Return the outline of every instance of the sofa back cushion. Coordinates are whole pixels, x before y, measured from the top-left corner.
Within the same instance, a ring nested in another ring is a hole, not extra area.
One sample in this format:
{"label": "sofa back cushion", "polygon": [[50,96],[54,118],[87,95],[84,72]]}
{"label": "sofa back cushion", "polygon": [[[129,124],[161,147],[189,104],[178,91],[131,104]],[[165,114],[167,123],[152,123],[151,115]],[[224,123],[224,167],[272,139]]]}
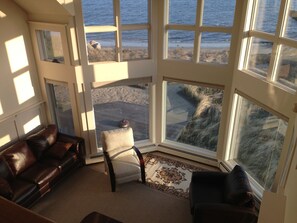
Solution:
{"label": "sofa back cushion", "polygon": [[22,141],[13,145],[7,149],[3,152],[3,155],[9,166],[12,171],[13,175],[17,175],[21,173],[32,165],[36,162],[36,159],[33,153],[26,143],[26,141]]}
{"label": "sofa back cushion", "polygon": [[13,177],[12,172],[8,164],[5,159],[1,154],[0,156],[0,178],[2,178],[8,180],[12,179]]}
{"label": "sofa back cushion", "polygon": [[2,196],[10,200],[11,200],[12,196],[13,196],[13,192],[10,186],[10,185],[6,179],[0,177],[0,196]]}
{"label": "sofa back cushion", "polygon": [[254,198],[252,190],[247,176],[244,170],[238,165],[236,165],[232,171],[227,175],[225,182],[225,202],[228,203],[235,205],[250,207],[254,207]]}
{"label": "sofa back cushion", "polygon": [[35,155],[37,158],[38,159],[42,156],[43,152],[56,142],[57,138],[57,132],[58,134],[57,126],[55,125],[49,125],[48,127],[35,134],[30,136],[27,138],[27,142],[30,147],[33,151]]}

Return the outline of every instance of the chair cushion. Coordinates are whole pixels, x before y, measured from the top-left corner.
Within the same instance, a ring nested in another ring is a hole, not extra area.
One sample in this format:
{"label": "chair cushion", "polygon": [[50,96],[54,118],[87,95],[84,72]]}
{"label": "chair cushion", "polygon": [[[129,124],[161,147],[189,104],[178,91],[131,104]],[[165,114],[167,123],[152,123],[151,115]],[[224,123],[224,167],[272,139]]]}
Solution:
{"label": "chair cushion", "polygon": [[14,175],[18,175],[19,174],[28,168],[35,163],[36,159],[33,153],[26,143],[26,141],[22,141],[20,142],[15,144],[7,149],[3,154],[3,155]]}
{"label": "chair cushion", "polygon": [[237,164],[234,168],[226,178],[225,185],[225,202],[231,204],[242,206],[247,206],[249,203],[254,201],[253,193],[247,176],[244,170],[238,165]]}
{"label": "chair cushion", "polygon": [[58,130],[56,125],[49,125],[48,127],[35,134],[30,136],[27,140],[28,145],[31,147],[35,155],[38,159],[42,156],[43,152],[56,142]]}
{"label": "chair cushion", "polygon": [[141,173],[140,168],[139,161],[137,156],[124,156],[122,157],[121,157],[112,161],[112,166],[113,164],[114,171],[116,178],[126,177],[127,176],[135,174],[139,174]]}
{"label": "chair cushion", "polygon": [[58,159],[62,159],[65,155],[69,149],[72,145],[71,143],[56,142],[54,145],[49,148],[46,152],[46,156],[47,156]]}
{"label": "chair cushion", "polygon": [[132,128],[119,128],[121,129],[117,129],[108,131],[102,131],[101,135],[102,137],[102,141],[103,145],[102,146],[104,151],[108,152],[110,157],[112,158],[112,156],[119,154],[122,150],[127,150],[127,153],[123,154],[120,155],[122,156],[131,155],[133,151],[129,150],[130,148],[134,146],[134,143],[133,132]]}
{"label": "chair cushion", "polygon": [[10,200],[12,199],[13,193],[13,192],[7,180],[1,177],[0,178],[0,196],[2,196]]}

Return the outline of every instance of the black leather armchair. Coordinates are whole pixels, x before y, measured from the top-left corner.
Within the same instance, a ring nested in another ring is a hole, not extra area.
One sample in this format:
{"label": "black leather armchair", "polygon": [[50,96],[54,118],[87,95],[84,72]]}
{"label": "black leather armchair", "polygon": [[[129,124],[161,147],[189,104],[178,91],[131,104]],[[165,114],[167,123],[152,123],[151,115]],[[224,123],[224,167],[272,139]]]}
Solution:
{"label": "black leather armchair", "polygon": [[193,172],[190,187],[190,203],[191,213],[193,217],[193,223],[253,223],[257,222],[257,213],[255,209],[255,203],[254,196],[249,183],[248,178],[243,169],[237,165],[230,173],[214,172]]}

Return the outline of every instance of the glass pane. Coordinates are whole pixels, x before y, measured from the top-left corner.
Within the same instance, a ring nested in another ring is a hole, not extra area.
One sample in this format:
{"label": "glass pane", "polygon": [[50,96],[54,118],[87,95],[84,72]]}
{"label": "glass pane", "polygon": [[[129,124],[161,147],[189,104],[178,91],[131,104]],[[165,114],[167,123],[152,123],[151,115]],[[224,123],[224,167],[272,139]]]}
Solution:
{"label": "glass pane", "polygon": [[234,0],[226,0],[228,1],[220,0],[205,0],[204,2],[203,23],[204,26],[233,26],[233,24],[235,5],[236,1]]}
{"label": "glass pane", "polygon": [[87,42],[88,58],[89,62],[111,61],[116,61],[116,57],[115,36],[115,32],[105,32],[103,33],[98,33],[86,34]]}
{"label": "glass pane", "polygon": [[82,0],[82,7],[84,22],[85,26],[98,25],[114,25],[114,19],[113,12],[114,14],[113,4],[113,0],[99,0],[101,1],[95,0]]}
{"label": "glass pane", "polygon": [[230,48],[231,34],[221,33],[203,32],[202,35],[200,52],[200,56],[199,61],[201,62],[214,63],[223,64],[227,64],[229,55]]}
{"label": "glass pane", "polygon": [[146,30],[137,30],[133,31],[123,31],[122,34],[122,49],[123,60],[147,59],[149,58],[148,51],[148,31]]}
{"label": "glass pane", "polygon": [[40,59],[44,61],[52,62],[57,63],[64,63],[64,55],[63,50],[61,37],[61,33],[59,32],[50,31],[44,30],[37,30],[37,35],[39,42],[39,47]]}
{"label": "glass pane", "polygon": [[57,124],[59,131],[60,132],[71,135],[75,135],[73,120],[72,109],[70,99],[69,90],[67,86],[67,85],[48,84],[50,90],[52,94],[49,94],[52,96],[51,99],[54,109],[53,114]]}
{"label": "glass pane", "polygon": [[197,0],[189,0],[185,1],[177,0],[169,0],[169,23],[172,24],[190,24],[192,25],[196,23],[196,10]]}
{"label": "glass pane", "polygon": [[289,12],[287,20],[287,23],[285,29],[285,37],[291,38],[297,40],[297,1],[295,0],[291,0],[290,3]]}
{"label": "glass pane", "polygon": [[194,39],[195,33],[190,31],[183,31],[169,30],[168,33],[168,59],[175,59],[188,60],[192,60],[193,54],[194,43]]}
{"label": "glass pane", "polygon": [[217,150],[218,135],[220,123],[223,97],[223,90],[214,88],[178,83],[172,82],[168,82],[167,87],[166,110],[166,139],[173,141],[182,143],[213,151]]}
{"label": "glass pane", "polygon": [[233,134],[232,148],[235,152],[234,160],[245,168],[246,171],[265,189],[270,189],[273,183],[279,160],[287,128],[287,122],[281,119],[267,111],[244,98],[239,96],[239,104],[235,126],[236,131]]}
{"label": "glass pane", "polygon": [[279,82],[289,87],[296,89],[297,81],[297,49],[287,46],[282,46],[279,63],[278,65],[277,72],[278,82]]}
{"label": "glass pane", "polygon": [[120,3],[121,7],[120,8],[121,12],[121,16],[122,24],[144,24],[148,23],[148,0],[139,0],[135,1],[127,0],[121,0]]}
{"label": "glass pane", "polygon": [[261,31],[274,34],[275,32],[278,19],[280,4],[280,0],[260,0],[256,1],[258,2],[256,10],[255,29]]}
{"label": "glass pane", "polygon": [[266,77],[269,66],[272,49],[273,43],[266,40],[256,38],[252,38],[252,42],[249,56],[248,61],[247,69]]}
{"label": "glass pane", "polygon": [[92,99],[94,108],[96,125],[97,139],[97,143],[98,147],[101,147],[101,143],[100,132],[104,130],[110,130],[121,127],[123,120],[127,120],[128,125],[133,129],[135,142],[136,141],[149,139],[149,84],[136,84],[138,85],[120,86],[92,89]]}

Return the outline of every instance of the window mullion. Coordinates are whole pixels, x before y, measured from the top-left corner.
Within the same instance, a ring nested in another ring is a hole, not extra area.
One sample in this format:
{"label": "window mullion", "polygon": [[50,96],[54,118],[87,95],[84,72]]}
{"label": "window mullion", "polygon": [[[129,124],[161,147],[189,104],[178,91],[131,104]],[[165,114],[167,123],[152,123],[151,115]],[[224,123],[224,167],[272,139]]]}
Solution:
{"label": "window mullion", "polygon": [[204,0],[202,0],[197,2],[196,18],[195,31],[194,49],[193,56],[193,61],[197,63],[198,62],[199,62],[200,53],[201,41],[201,31],[203,16],[203,14]]}
{"label": "window mullion", "polygon": [[121,23],[120,6],[120,2],[119,0],[115,0],[113,1],[114,5],[114,13],[115,25],[117,29],[117,30],[115,34],[116,40],[116,57],[118,62],[121,61],[122,61],[122,46],[121,29]]}

